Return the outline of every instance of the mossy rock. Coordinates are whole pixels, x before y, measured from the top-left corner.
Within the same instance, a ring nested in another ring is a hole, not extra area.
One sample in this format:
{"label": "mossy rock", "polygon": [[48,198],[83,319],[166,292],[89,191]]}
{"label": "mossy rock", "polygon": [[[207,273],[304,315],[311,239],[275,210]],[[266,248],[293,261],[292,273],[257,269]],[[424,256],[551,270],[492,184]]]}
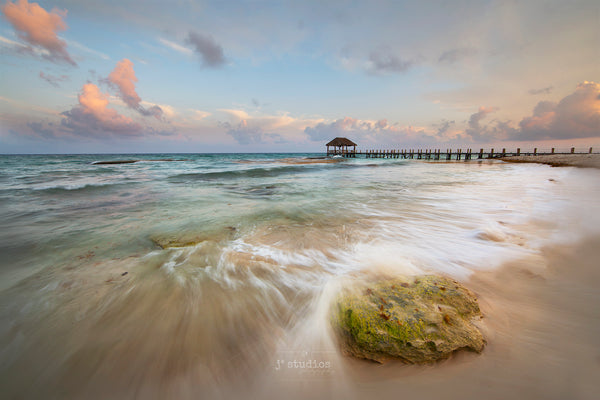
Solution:
{"label": "mossy rock", "polygon": [[185,247],[193,246],[198,244],[204,241],[208,240],[208,237],[197,236],[193,236],[154,236],[150,238],[153,243],[159,247],[163,249]]}
{"label": "mossy rock", "polygon": [[481,313],[475,295],[456,281],[440,276],[427,275],[409,278],[384,280],[368,285],[357,285],[343,290],[335,301],[331,315],[331,321],[340,339],[343,353],[357,357],[381,362],[391,359],[400,359],[408,363],[427,363],[446,358],[455,351],[461,349],[469,349],[480,353],[485,343],[483,336],[473,322],[481,318]]}
{"label": "mossy rock", "polygon": [[214,241],[229,240],[233,238],[238,230],[235,227],[229,226],[228,227],[200,233],[188,232],[180,232],[168,234],[159,234],[151,236],[150,239],[155,245],[163,249],[187,247],[193,246],[206,241]]}

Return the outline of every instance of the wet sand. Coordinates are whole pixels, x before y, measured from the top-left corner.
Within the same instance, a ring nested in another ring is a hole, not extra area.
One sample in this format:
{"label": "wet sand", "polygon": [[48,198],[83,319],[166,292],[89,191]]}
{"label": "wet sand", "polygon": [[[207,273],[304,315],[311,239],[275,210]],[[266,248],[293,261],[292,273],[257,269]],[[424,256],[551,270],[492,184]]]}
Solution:
{"label": "wet sand", "polygon": [[357,399],[376,394],[382,398],[401,395],[405,398],[486,399],[596,399],[598,395],[598,378],[600,374],[600,347],[597,342],[600,335],[600,293],[597,286],[600,279],[600,237],[593,237],[582,243],[545,249],[540,256],[533,256],[529,259],[512,262],[497,270],[477,273],[465,284],[478,295],[485,316],[483,330],[489,344],[480,355],[463,352],[446,361],[429,366],[408,366],[396,363],[379,366],[371,363],[349,360],[349,369],[356,384],[353,392]]}
{"label": "wet sand", "polygon": [[[272,321],[243,310],[261,308],[249,301],[245,292],[230,293],[227,303],[211,302],[200,320],[189,310],[165,305],[204,304],[190,298],[186,288],[170,285],[164,288],[164,279],[153,280],[151,286],[156,295],[149,304],[146,292],[130,292],[131,274],[122,275],[124,263],[116,263],[104,290],[122,292],[112,305],[103,300],[97,306],[117,313],[87,323],[77,331],[70,331],[75,325],[56,320],[50,329],[35,333],[36,339],[25,357],[2,380],[7,398],[197,398],[205,396],[224,399],[247,398],[276,399],[353,399],[394,397],[428,399],[596,399],[600,366],[600,296],[599,283],[600,235],[579,243],[549,247],[539,254],[509,263],[495,270],[476,273],[463,283],[477,294],[484,317],[481,327],[488,343],[482,353],[461,352],[442,362],[421,366],[392,362],[382,365],[340,355],[333,343],[315,356],[302,354],[277,355],[276,359],[314,359],[326,366],[309,371],[288,369],[286,376],[275,372],[276,360],[270,360],[274,343],[259,340],[270,338],[275,342],[283,337]],[[308,323],[299,336],[312,346],[311,334],[320,336],[321,325]],[[222,299],[221,288],[205,286],[201,291],[209,298]],[[244,306],[233,320],[223,320],[226,311]],[[85,312],[80,305],[66,302],[75,316]],[[223,342],[202,340],[224,336],[230,339]],[[213,359],[199,363],[202,354],[214,355]],[[5,353],[2,360],[7,362],[12,355]],[[102,293],[96,293],[98,299],[107,299]],[[136,305],[145,304],[141,311]]]}
{"label": "wet sand", "polygon": [[[477,294],[484,317],[481,327],[488,344],[481,354],[461,352],[442,362],[421,366],[391,362],[383,365],[342,356],[332,346],[317,355],[317,361],[326,363],[326,368],[313,370],[313,375],[300,370],[284,376],[267,372],[277,366],[274,361],[262,357],[272,353],[272,345],[251,339],[247,333],[262,331],[261,338],[280,338],[267,319],[251,315],[238,314],[233,325],[223,323],[224,310],[246,302],[236,302],[244,293],[232,293],[227,303],[209,303],[210,311],[202,320],[176,307],[165,314],[163,308],[166,303],[186,304],[191,300],[182,288],[163,290],[163,280],[153,282],[154,291],[162,290],[149,305],[146,293],[140,293],[145,306],[143,310],[136,309],[136,293],[120,298],[117,307],[122,318],[100,319],[101,326],[91,324],[82,337],[70,329],[71,324],[59,323],[37,339],[44,345],[30,348],[32,358],[3,378],[8,398],[196,398],[206,395],[213,398],[310,399],[341,398],[347,399],[382,398],[507,399],[596,399],[600,373],[600,306],[600,267],[600,235],[579,243],[549,247],[539,254],[507,264],[495,270],[476,273],[464,284]],[[127,287],[131,274],[123,275],[123,264],[117,263],[105,290],[123,290]],[[230,337],[227,348],[219,347],[219,342],[204,343],[203,337],[214,337],[214,329]],[[216,358],[200,369],[197,356],[212,353]],[[213,288],[207,297],[218,299],[223,297]],[[138,325],[160,309],[160,317]],[[320,327],[307,325],[304,337]],[[71,354],[61,352],[71,348],[87,350]],[[108,333],[99,328],[105,324],[112,327]],[[109,337],[108,350],[102,345]],[[124,318],[127,324],[114,324]],[[259,310],[258,304],[251,304],[252,309]],[[83,347],[77,340],[90,344]],[[293,357],[308,358],[299,353]],[[107,297],[98,292],[99,299]],[[40,360],[40,352],[47,352]]]}
{"label": "wet sand", "polygon": [[517,163],[539,163],[546,164],[558,167],[563,166],[568,166],[588,168],[600,168],[600,154],[557,154],[553,155],[522,156],[514,156],[501,158],[502,161]]}
{"label": "wet sand", "polygon": [[[484,315],[481,328],[488,343],[481,354],[461,351],[445,361],[423,366],[391,362],[383,365],[342,356],[334,343],[321,336],[324,327],[310,318],[298,333],[299,344],[292,355],[275,352],[277,342],[284,338],[278,314],[288,321],[294,317],[283,311],[263,316],[247,310],[261,310],[262,297],[251,291],[225,289],[204,283],[197,293],[179,285],[167,284],[161,275],[153,276],[142,286],[135,285],[134,272],[122,274],[131,263],[123,259],[98,271],[102,285],[88,288],[89,309],[82,308],[81,295],[56,300],[63,305],[40,321],[44,329],[35,321],[24,326],[32,337],[19,361],[0,380],[6,398],[186,398],[335,399],[392,398],[425,399],[596,399],[600,369],[600,300],[599,235],[578,243],[548,247],[524,259],[514,261],[494,270],[475,273],[463,283],[477,295]],[[286,375],[275,371],[278,359],[296,360],[323,362],[324,368],[313,367],[310,371],[288,367]],[[78,291],[78,282],[91,278],[75,269],[67,292]],[[307,294],[289,292],[289,296],[299,308],[306,308]],[[323,340],[323,347],[316,355],[304,354],[304,350],[320,350],[313,346]],[[0,359],[6,363],[18,355],[7,352]],[[268,298],[269,304],[278,304],[278,298]]]}

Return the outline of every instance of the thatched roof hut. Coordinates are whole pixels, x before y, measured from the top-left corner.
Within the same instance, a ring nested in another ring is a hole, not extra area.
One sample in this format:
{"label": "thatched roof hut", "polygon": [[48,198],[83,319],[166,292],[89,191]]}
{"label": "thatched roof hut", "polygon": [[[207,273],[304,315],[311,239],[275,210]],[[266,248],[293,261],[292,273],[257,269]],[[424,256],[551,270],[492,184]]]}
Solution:
{"label": "thatched roof hut", "polygon": [[326,144],[327,147],[331,146],[335,147],[352,146],[357,146],[357,144],[346,138],[342,137],[337,137]]}
{"label": "thatched roof hut", "polygon": [[[346,138],[342,137],[338,137],[326,144],[327,148],[327,155],[340,155],[348,157],[354,157],[356,152],[356,148],[357,144]],[[353,146],[352,150],[348,149]],[[329,147],[333,147],[332,151]]]}

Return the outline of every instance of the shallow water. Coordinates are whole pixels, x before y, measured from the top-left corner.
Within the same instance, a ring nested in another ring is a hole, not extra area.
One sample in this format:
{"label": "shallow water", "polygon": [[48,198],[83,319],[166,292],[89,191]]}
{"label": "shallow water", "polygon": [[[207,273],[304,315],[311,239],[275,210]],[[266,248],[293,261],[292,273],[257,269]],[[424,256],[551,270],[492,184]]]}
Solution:
{"label": "shallow water", "polygon": [[[544,247],[567,246],[600,232],[600,171],[495,162],[443,163],[378,159],[320,160],[311,155],[267,154],[230,154],[226,155],[0,156],[0,215],[4,226],[0,234],[0,308],[0,382],[10,397],[105,398],[226,397],[264,397],[269,393],[301,393],[308,386],[312,395],[344,397],[355,393],[356,373],[368,379],[378,379],[374,369],[341,356],[329,328],[327,313],[331,297],[346,279],[360,277],[365,271],[389,274],[443,273],[467,283],[478,274],[492,273],[508,261],[535,260],[527,269],[545,268]],[[427,373],[429,367],[402,367],[402,374]],[[136,159],[140,162],[125,164],[96,164],[92,162]],[[489,339],[498,331],[492,323]],[[533,299],[523,308],[536,305]]]}

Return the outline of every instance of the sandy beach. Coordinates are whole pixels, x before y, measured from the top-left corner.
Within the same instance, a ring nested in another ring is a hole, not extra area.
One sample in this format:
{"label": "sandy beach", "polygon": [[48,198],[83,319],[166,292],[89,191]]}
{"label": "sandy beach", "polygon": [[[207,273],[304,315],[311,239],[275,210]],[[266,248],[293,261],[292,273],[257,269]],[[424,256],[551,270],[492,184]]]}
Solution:
{"label": "sandy beach", "polygon": [[[600,257],[600,236],[594,235],[573,243],[545,247],[539,254],[506,263],[496,270],[476,272],[465,284],[476,293],[485,316],[482,328],[488,342],[486,349],[479,355],[467,352],[457,353],[451,359],[432,365],[416,367],[393,363],[377,367],[358,361],[351,361],[351,370],[358,383],[357,399],[375,390],[381,395],[401,394],[426,398],[442,397],[449,399],[482,398],[491,399],[519,398],[528,399],[597,399],[597,378],[600,374],[600,351],[596,343],[600,333],[600,292],[597,288],[600,272],[597,262]],[[591,168],[600,168],[600,154],[506,157],[505,161]]]}
{"label": "sandy beach", "polygon": [[600,168],[600,154],[557,154],[553,155],[522,156],[514,156],[501,158],[503,161],[517,163],[539,163],[551,165],[557,167],[564,166],[568,166],[588,168]]}
{"label": "sandy beach", "polygon": [[541,255],[509,263],[497,270],[477,273],[465,284],[477,293],[484,315],[484,332],[488,340],[488,345],[482,354],[460,352],[447,361],[427,366],[407,366],[397,362],[379,366],[364,362],[350,360],[352,374],[357,383],[356,399],[375,391],[380,395],[402,394],[409,397],[459,399],[475,398],[498,399],[514,398],[531,399],[594,399],[597,395],[597,377],[600,373],[600,354],[596,341],[600,333],[600,295],[596,283],[600,278],[597,260],[600,255],[600,237],[594,237],[577,244],[544,249]]}

